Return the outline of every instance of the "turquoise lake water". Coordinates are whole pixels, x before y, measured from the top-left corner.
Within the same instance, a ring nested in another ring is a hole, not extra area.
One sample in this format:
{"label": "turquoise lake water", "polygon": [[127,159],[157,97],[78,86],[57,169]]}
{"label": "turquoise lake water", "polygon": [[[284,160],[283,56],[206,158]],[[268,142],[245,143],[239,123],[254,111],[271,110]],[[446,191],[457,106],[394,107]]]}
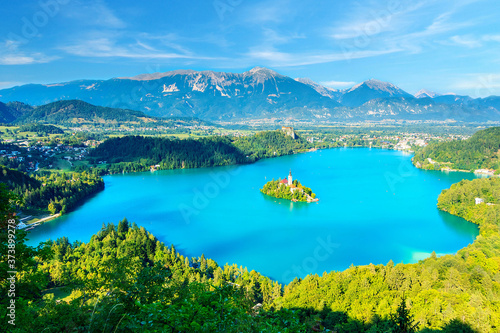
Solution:
{"label": "turquoise lake water", "polygon": [[[198,169],[138,173],[104,177],[106,189],[90,199],[73,212],[33,230],[30,235],[30,245],[36,245],[41,241],[67,236],[71,242],[77,240],[85,242],[107,222],[118,223],[123,217],[144,227],[166,244],[174,244],[177,250],[190,257],[205,255],[222,265],[235,263],[283,282],[312,273],[347,269],[350,265],[385,264],[389,261],[411,263],[428,257],[433,250],[438,254],[454,253],[474,240],[478,233],[477,226],[464,220],[439,211],[436,207],[437,198],[442,190],[463,179],[474,179],[474,174],[418,170],[411,165],[411,155],[396,151],[363,148],[359,149],[333,149],[263,160],[251,165]],[[295,203],[265,196],[258,190],[269,180],[286,177],[291,168],[294,177],[313,189],[320,201],[316,203]]]}

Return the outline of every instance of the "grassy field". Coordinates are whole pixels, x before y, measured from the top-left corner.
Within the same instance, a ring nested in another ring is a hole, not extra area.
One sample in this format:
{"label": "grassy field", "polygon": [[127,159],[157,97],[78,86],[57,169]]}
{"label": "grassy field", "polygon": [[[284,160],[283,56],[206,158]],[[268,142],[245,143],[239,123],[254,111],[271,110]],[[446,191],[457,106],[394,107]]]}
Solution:
{"label": "grassy field", "polygon": [[54,300],[59,301],[70,302],[72,298],[71,297],[72,289],[68,287],[64,286],[62,287],[56,287],[48,289],[43,291],[42,294],[44,296],[52,294],[54,296]]}
{"label": "grassy field", "polygon": [[62,157],[58,159],[57,160],[55,165],[53,165],[53,168],[57,170],[70,171],[71,167],[71,165],[69,161],[62,159]]}

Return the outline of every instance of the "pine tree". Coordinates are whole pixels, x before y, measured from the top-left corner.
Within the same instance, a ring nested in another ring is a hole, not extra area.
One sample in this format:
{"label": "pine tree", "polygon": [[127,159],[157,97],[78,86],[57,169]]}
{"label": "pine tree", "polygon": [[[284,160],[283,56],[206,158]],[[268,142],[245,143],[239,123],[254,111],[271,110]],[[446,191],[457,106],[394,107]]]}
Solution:
{"label": "pine tree", "polygon": [[396,325],[396,333],[410,333],[417,332],[418,323],[415,323],[412,315],[410,315],[409,311],[406,306],[406,299],[403,293],[403,296],[401,302],[397,310],[396,314],[392,314],[392,320]]}

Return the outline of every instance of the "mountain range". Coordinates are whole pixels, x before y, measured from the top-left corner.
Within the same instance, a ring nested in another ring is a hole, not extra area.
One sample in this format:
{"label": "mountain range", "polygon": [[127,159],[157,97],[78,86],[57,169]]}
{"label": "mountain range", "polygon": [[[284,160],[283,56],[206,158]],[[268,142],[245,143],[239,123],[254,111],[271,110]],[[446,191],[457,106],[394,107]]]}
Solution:
{"label": "mountain range", "polygon": [[[349,89],[341,90],[332,89],[321,85],[309,79],[294,79],[266,68],[258,67],[243,73],[233,73],[206,71],[180,70],[104,80],[83,80],[52,84],[31,84],[0,90],[0,101],[7,103],[15,101],[33,105],[41,105],[62,100],[80,100],[99,106],[141,111],[150,116],[159,117],[194,117],[211,121],[235,121],[255,119],[309,121],[347,121],[370,120],[430,120],[481,121],[500,121],[500,97],[494,96],[475,99],[470,97],[451,94],[442,95],[425,90],[413,95],[390,83],[372,79],[356,85]],[[6,121],[17,116],[6,114]]]}
{"label": "mountain range", "polygon": [[43,123],[72,126],[72,127],[91,124],[108,125],[113,125],[127,124],[130,126],[148,126],[152,123],[165,126],[178,126],[211,125],[211,124],[201,120],[193,118],[181,118],[177,117],[161,118],[149,116],[140,111],[106,107],[96,106],[80,100],[62,100],[38,106],[33,106],[19,102],[0,103],[0,123],[12,123],[16,124]]}

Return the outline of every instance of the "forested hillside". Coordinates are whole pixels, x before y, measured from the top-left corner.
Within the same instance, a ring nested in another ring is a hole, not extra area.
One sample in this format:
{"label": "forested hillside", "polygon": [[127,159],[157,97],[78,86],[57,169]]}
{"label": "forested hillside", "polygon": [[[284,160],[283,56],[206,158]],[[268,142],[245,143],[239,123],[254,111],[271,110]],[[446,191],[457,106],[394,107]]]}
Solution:
{"label": "forested hillside", "polygon": [[40,187],[41,183],[35,179],[22,172],[12,169],[6,167],[0,164],[0,182],[6,184],[10,190],[14,190],[18,193],[24,193],[28,189],[36,189]]}
{"label": "forested hillside", "polygon": [[126,137],[108,139],[91,152],[90,156],[96,161],[105,161],[110,165],[106,168],[110,173],[122,172],[141,171],[148,170],[150,166],[159,165],[159,169],[193,168],[219,166],[237,164],[246,162],[245,156],[235,147],[231,143],[229,139],[222,137],[213,137],[197,139],[188,139],[184,140],[164,138],[158,138],[135,136],[128,136]]}
{"label": "forested hillside", "polygon": [[[463,141],[455,141],[431,144],[415,154],[413,163],[427,169],[439,169],[445,166],[455,169],[474,171],[474,170],[487,168],[489,169],[500,170],[500,127],[494,127],[477,132],[470,139]],[[427,159],[429,158],[434,162],[438,163],[432,163]]]}
{"label": "forested hillside", "polygon": [[308,142],[299,137],[293,138],[280,131],[264,131],[252,136],[239,138],[232,141],[226,137],[212,137],[196,139],[156,138],[152,137],[130,136],[108,139],[89,153],[93,163],[104,162],[108,164],[105,168],[109,173],[144,171],[155,165],[160,169],[195,168],[250,163],[262,158],[281,156],[304,150],[313,147]]}
{"label": "forested hillside", "polygon": [[22,199],[22,208],[27,209],[36,209],[49,210],[52,214],[59,213],[66,213],[87,197],[104,189],[104,181],[99,176],[85,172],[79,173],[44,173],[33,177],[21,172],[0,165],[0,182],[5,184],[17,195]]}
{"label": "forested hillside", "polygon": [[302,151],[312,148],[314,146],[302,138],[295,133],[295,138],[284,134],[282,131],[263,131],[265,132],[260,132],[252,136],[240,138],[234,141],[234,145],[244,154],[248,156],[249,160],[254,161],[262,158],[273,157],[292,154],[295,152]]}
{"label": "forested hillside", "polygon": [[97,106],[78,100],[64,100],[51,103],[33,108],[31,112],[27,112],[14,120],[19,123],[44,122],[55,124],[96,123],[103,122],[125,122],[147,120],[152,121],[154,118],[147,116],[142,112],[115,108]]}

